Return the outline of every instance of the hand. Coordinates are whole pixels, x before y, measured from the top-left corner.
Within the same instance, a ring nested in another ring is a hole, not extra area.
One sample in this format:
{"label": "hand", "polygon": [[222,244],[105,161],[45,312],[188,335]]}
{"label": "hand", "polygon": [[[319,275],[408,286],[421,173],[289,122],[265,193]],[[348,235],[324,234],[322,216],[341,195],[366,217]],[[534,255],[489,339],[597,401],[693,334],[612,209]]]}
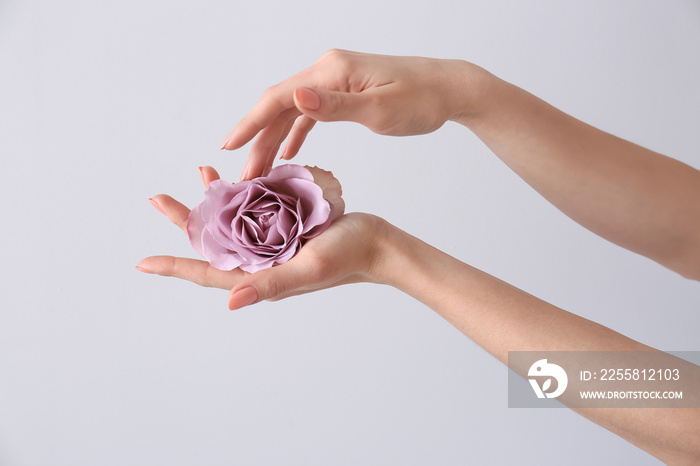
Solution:
{"label": "hand", "polygon": [[464,61],[374,55],[330,49],[313,66],[266,90],[263,96],[247,116],[243,118],[225,140],[221,149],[235,150],[241,147],[257,135],[240,179],[250,179],[261,175],[270,168],[285,137],[287,142],[281,153],[281,158],[289,160],[297,154],[306,137],[317,121],[352,121],[360,123],[379,134],[398,136],[425,134],[436,130],[448,120],[463,114],[469,106],[470,85],[484,70]]}
{"label": "hand", "polygon": [[[240,270],[224,271],[211,267],[207,261],[167,256],[154,256],[143,259],[137,267],[140,271],[184,279],[204,286],[231,289],[229,296],[229,308],[233,310],[263,300],[274,300],[349,283],[372,280],[371,273],[377,253],[376,245],[380,223],[379,218],[368,214],[352,213],[338,217],[324,233],[308,241],[296,256],[286,263],[251,274]],[[190,209],[169,196],[161,194],[150,199],[154,206],[185,232]],[[212,167],[204,167],[200,170],[205,187],[213,180],[220,179],[218,174]]]}

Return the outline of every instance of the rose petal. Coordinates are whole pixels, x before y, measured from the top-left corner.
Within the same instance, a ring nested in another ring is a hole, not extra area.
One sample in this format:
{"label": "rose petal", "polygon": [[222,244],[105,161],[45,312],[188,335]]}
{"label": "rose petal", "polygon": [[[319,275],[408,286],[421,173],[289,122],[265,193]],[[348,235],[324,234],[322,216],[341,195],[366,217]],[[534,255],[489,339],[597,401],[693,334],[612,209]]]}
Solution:
{"label": "rose petal", "polygon": [[209,232],[207,229],[204,229],[202,235],[202,245],[203,255],[210,263],[214,267],[218,269],[227,271],[232,270],[241,265],[241,261],[239,255],[234,252],[227,249],[220,245]]}
{"label": "rose petal", "polygon": [[235,184],[222,180],[215,180],[210,183],[208,188],[205,192],[205,199],[202,203],[202,217],[207,223],[215,220],[218,210],[228,205],[237,194],[245,192],[249,183],[248,181]]}
{"label": "rose petal", "polygon": [[200,255],[204,256],[202,245],[202,234],[205,226],[205,222],[202,218],[201,211],[202,204],[200,204],[193,208],[188,217],[187,224],[187,232],[190,242],[193,247]]}
{"label": "rose petal", "polygon": [[323,197],[323,191],[317,184],[305,180],[293,179],[288,179],[286,185],[296,192],[297,205],[301,205],[297,209],[303,222],[303,228],[301,234],[305,235],[313,228],[323,224],[329,219],[331,212],[330,204]]}
{"label": "rose petal", "polygon": [[278,249],[285,244],[285,237],[281,234],[280,229],[277,223],[269,229],[267,236],[264,243],[264,246],[270,247]]}
{"label": "rose petal", "polygon": [[279,180],[285,180],[291,178],[298,178],[313,182],[314,178],[312,174],[308,169],[308,167],[304,167],[296,164],[283,164],[272,169],[264,179],[268,180],[272,182]]}
{"label": "rose petal", "polygon": [[256,198],[262,198],[269,193],[264,187],[256,183],[251,182],[248,186],[246,190],[237,194],[231,199],[229,204],[222,207],[216,211],[210,220],[205,217],[205,221],[210,225],[209,229],[219,243],[230,248],[231,242],[231,238],[237,235],[233,225],[238,217],[242,214],[241,210],[242,206],[246,206]]}
{"label": "rose petal", "polygon": [[312,175],[315,183],[320,186],[323,192],[323,197],[330,203],[332,219],[334,220],[343,215],[345,208],[345,203],[342,197],[342,187],[339,181],[333,176],[332,172],[324,170],[315,166],[313,167],[306,166],[306,167]]}
{"label": "rose petal", "polygon": [[296,212],[286,207],[279,211],[278,225],[278,230],[286,243],[290,237],[294,237],[298,235],[299,225],[299,221]]}

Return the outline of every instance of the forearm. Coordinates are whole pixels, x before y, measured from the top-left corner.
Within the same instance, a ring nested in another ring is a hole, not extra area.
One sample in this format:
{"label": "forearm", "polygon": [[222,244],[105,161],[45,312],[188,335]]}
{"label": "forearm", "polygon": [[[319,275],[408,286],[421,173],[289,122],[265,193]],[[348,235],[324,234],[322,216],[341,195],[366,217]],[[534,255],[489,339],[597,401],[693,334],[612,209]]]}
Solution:
{"label": "forearm", "polygon": [[501,361],[507,363],[507,351],[526,351],[545,350],[549,351],[644,350],[649,348],[610,329],[556,307],[488,274],[466,264],[444,253],[391,225],[384,222],[378,248],[375,271],[376,281],[390,285],[410,295],[430,307],[467,336]]}
{"label": "forearm", "polygon": [[568,115],[521,89],[486,73],[481,73],[476,81],[477,90],[468,90],[468,103],[473,109],[468,113],[457,113],[453,119],[469,128],[505,163],[556,207],[586,228],[618,245],[648,257],[689,278],[700,279],[700,171],[680,162],[601,131]]}
{"label": "forearm", "polygon": [[[375,281],[396,287],[427,305],[467,336],[501,361],[507,364],[508,351],[644,351],[653,349],[603,326],[558,308],[481,271],[461,262],[384,222],[372,274]],[[585,409],[578,412],[665,461],[683,461],[687,458],[698,458],[700,447],[700,410],[668,409]]]}

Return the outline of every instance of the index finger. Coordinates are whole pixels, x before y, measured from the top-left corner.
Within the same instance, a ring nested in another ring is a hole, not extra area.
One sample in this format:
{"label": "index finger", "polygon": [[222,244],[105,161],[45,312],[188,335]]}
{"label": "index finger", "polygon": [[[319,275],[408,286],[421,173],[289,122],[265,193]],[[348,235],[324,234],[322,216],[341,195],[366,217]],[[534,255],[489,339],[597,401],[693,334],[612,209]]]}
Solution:
{"label": "index finger", "polygon": [[265,90],[261,98],[252,109],[236,126],[228,135],[222,144],[221,149],[234,150],[240,148],[252,139],[261,131],[267,127],[285,110],[295,107],[293,95],[294,90],[308,80],[308,68],[282,82]]}

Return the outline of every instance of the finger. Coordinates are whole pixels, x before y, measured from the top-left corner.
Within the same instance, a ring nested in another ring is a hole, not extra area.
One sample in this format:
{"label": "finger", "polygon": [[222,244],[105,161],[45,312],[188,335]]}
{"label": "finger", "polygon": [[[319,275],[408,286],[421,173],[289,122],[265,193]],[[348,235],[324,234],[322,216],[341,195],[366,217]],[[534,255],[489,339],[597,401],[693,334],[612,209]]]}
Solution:
{"label": "finger", "polygon": [[187,234],[187,220],[191,210],[168,195],[160,194],[150,199],[151,203],[162,213],[166,215],[169,219],[179,227]]}
{"label": "finger", "polygon": [[370,127],[371,121],[370,117],[377,112],[379,104],[378,98],[381,94],[377,92],[378,87],[359,92],[342,92],[302,87],[294,90],[294,101],[297,108],[306,115],[317,121],[354,121]]}
{"label": "finger", "polygon": [[284,111],[295,107],[292,94],[294,90],[305,82],[310,82],[313,66],[278,84],[267,89],[261,98],[253,108],[237,125],[224,140],[221,149],[234,150],[240,148],[255,137],[261,131],[268,126]]}
{"label": "finger", "polygon": [[251,179],[262,175],[266,168],[270,168],[278,151],[281,144],[284,140],[291,129],[294,121],[300,113],[295,107],[280,114],[271,124],[261,131],[251,148],[246,166],[247,171],[243,172],[241,180]]}
{"label": "finger", "polygon": [[273,298],[269,298],[268,301],[278,301],[290,297],[306,294],[313,291],[318,291],[333,287],[340,286],[347,284],[360,283],[363,281],[356,277],[347,277],[343,279],[336,282],[334,282],[318,286],[311,287],[307,286],[288,291],[282,295],[279,295]]}
{"label": "finger", "polygon": [[299,266],[297,262],[291,261],[268,269],[262,270],[250,275],[235,286],[229,294],[229,309],[234,310],[260,301],[284,297],[313,281],[313,274]]}
{"label": "finger", "polygon": [[288,136],[296,120],[301,115],[298,115],[288,121],[281,136],[275,149],[270,155],[267,161],[266,166],[271,168],[274,162],[275,158],[279,151],[281,145]]}
{"label": "finger", "polygon": [[231,271],[223,271],[215,268],[205,261],[193,259],[168,256],[152,256],[144,259],[135,267],[142,272],[183,279],[197,284],[201,286],[225,289],[230,289],[240,282],[247,274],[239,269],[235,269]]}
{"label": "finger", "polygon": [[[221,148],[231,150],[238,149],[251,140],[261,131],[269,125],[285,110],[296,106],[306,113],[316,110],[308,106],[309,102],[304,102],[306,110],[302,110],[295,96],[296,90],[303,86],[318,87],[318,83],[338,90],[345,89],[352,80],[351,75],[358,72],[358,67],[369,55],[356,53],[340,50],[328,50],[315,64],[280,83],[267,89],[262,97],[249,113],[245,116],[229,134],[224,141]],[[357,119],[337,117],[335,121],[345,119],[352,121]],[[320,109],[322,114],[326,105],[322,102]],[[334,121],[330,113],[325,121]]]}
{"label": "finger", "polygon": [[251,140],[260,132],[273,122],[283,111],[292,107],[293,103],[291,96],[285,97],[281,94],[273,96],[265,96],[258,102],[248,115],[245,116],[229,134],[225,140],[221,148],[229,150],[234,150],[241,147]]}
{"label": "finger", "polygon": [[357,283],[362,281],[358,276],[348,276],[335,281],[324,281],[320,267],[315,271],[304,270],[300,267],[292,267],[296,263],[290,262],[251,274],[241,280],[229,293],[229,309],[234,310],[265,300],[273,301],[346,284]]}
{"label": "finger", "polygon": [[267,176],[271,170],[277,153],[279,152],[279,149],[284,140],[289,133],[294,123],[295,119],[290,119],[287,123],[276,145],[273,150],[269,154],[267,159],[264,164],[261,172],[251,170],[249,173],[249,177],[252,178],[256,176]]}
{"label": "finger", "polygon": [[201,178],[205,188],[208,188],[210,182],[220,179],[218,172],[212,167],[208,166],[199,167],[200,173]]}
{"label": "finger", "polygon": [[297,155],[308,134],[313,128],[317,121],[303,114],[297,117],[288,135],[286,145],[282,150],[280,158],[283,159],[288,160],[292,159],[295,155]]}

